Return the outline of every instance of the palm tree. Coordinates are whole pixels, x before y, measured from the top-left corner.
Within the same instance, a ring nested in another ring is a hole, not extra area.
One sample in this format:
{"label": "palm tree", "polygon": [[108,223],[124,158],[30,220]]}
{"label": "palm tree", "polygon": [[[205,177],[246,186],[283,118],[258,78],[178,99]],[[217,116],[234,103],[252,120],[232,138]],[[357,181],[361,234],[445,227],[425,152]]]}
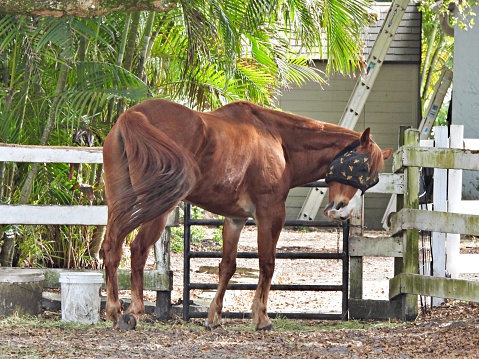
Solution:
{"label": "palm tree", "polygon": [[[2,77],[0,96],[0,142],[51,145],[71,145],[71,136],[78,128],[95,134],[101,140],[124,108],[153,96],[179,101],[199,110],[212,109],[231,101],[242,99],[274,107],[281,88],[293,83],[299,85],[306,81],[323,81],[322,74],[309,66],[309,53],[321,53],[329,59],[327,71],[349,73],[360,65],[361,31],[366,21],[367,0],[287,1],[251,1],[185,0],[178,2],[170,11],[162,13],[139,12],[128,14],[119,13],[93,19],[59,18],[1,15],[0,20],[0,66]],[[68,166],[54,165],[18,165],[10,163],[0,165],[0,200],[5,203],[75,203],[83,200],[70,190],[76,184],[68,179]],[[13,248],[12,242],[17,235],[17,244],[31,249],[33,243],[41,243],[46,248],[45,233],[49,233],[50,248],[62,238],[71,244],[74,228],[47,231],[37,230],[44,235],[31,240],[9,225],[0,232],[4,249]],[[84,166],[76,173],[76,179],[100,188],[101,169]],[[12,250],[1,250],[0,261],[2,265],[12,264]],[[46,257],[50,262],[57,253]],[[88,247],[80,256],[88,254]]]}

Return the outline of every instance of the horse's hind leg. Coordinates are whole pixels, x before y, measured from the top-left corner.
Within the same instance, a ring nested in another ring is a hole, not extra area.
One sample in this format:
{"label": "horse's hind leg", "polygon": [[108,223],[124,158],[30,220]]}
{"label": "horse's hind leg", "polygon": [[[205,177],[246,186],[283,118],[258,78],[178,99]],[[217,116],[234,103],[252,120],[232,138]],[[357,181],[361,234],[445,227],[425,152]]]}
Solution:
{"label": "horse's hind leg", "polygon": [[143,272],[146,261],[148,257],[149,251],[154,244],[160,237],[164,230],[167,222],[169,211],[159,217],[142,225],[137,235],[130,246],[131,252],[131,303],[126,312],[120,319],[119,324],[120,328],[127,329],[134,329],[141,316],[144,312],[143,289]]}
{"label": "horse's hind leg", "polygon": [[219,325],[221,320],[221,314],[223,306],[223,301],[226,288],[230,279],[236,270],[236,264],[237,248],[240,235],[242,229],[246,223],[246,219],[237,219],[225,218],[222,235],[223,239],[223,250],[222,259],[219,266],[219,281],[217,290],[215,296],[210,305],[207,319],[205,323],[206,328],[210,329]]}
{"label": "horse's hind leg", "polygon": [[[106,233],[105,238],[102,244],[102,254],[105,271],[105,276],[107,292],[106,312],[107,318],[113,322],[113,326],[115,329],[118,325],[118,319],[121,314],[121,305],[118,294],[118,280],[117,273],[122,254],[122,246],[124,239],[118,236],[119,227],[112,222],[114,221],[109,221]],[[110,213],[108,218],[111,218]]]}

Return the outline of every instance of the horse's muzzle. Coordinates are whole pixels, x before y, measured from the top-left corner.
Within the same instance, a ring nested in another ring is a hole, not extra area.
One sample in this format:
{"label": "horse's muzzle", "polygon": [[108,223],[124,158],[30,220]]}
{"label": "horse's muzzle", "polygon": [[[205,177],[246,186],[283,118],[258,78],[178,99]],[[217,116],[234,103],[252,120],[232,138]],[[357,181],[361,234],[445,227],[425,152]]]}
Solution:
{"label": "horse's muzzle", "polygon": [[349,204],[348,206],[344,206],[344,203],[342,202],[335,206],[335,202],[333,201],[328,204],[324,211],[324,215],[332,220],[339,221],[344,221],[348,219],[352,211],[352,208],[349,208]]}
{"label": "horse's muzzle", "polygon": [[359,200],[361,192],[359,189],[354,196],[348,201],[342,200],[334,200],[329,203],[324,210],[324,215],[332,220],[339,221],[343,221],[348,220],[353,210],[355,210],[360,200]]}

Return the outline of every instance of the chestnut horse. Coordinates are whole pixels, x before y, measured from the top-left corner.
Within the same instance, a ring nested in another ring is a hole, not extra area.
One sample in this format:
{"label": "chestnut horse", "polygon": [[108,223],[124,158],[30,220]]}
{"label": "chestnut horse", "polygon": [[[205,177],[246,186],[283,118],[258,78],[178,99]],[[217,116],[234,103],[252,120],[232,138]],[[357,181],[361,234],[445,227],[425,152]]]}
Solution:
{"label": "chestnut horse", "polygon": [[[144,310],[143,297],[143,269],[150,249],[163,232],[169,213],[182,199],[225,217],[223,229],[223,251],[218,288],[210,307],[205,325],[210,328],[219,325],[226,287],[236,268],[237,246],[241,230],[250,216],[256,221],[258,233],[259,280],[252,306],[252,314],[256,330],[272,329],[272,324],[267,314],[267,301],[275,264],[275,248],[285,220],[285,202],[290,189],[329,176],[329,203],[324,213],[332,219],[347,219],[353,207],[350,201],[360,189],[363,191],[377,182],[377,171],[391,154],[391,149],[382,151],[370,138],[369,128],[361,134],[351,130],[287,113],[263,108],[247,102],[236,102],[207,113],[197,112],[175,103],[159,99],[153,99],[132,107],[121,115],[105,140],[103,148],[106,194],[108,202],[108,225],[102,248],[106,276],[107,292],[106,312],[114,327],[134,328]],[[122,254],[122,245],[127,235],[140,226],[140,230],[131,244],[131,305],[123,316],[118,294],[117,270]],[[367,164],[360,173],[349,175],[344,168],[340,174],[334,172],[334,158],[338,169],[344,163],[351,163],[344,156],[361,155],[353,161]]]}

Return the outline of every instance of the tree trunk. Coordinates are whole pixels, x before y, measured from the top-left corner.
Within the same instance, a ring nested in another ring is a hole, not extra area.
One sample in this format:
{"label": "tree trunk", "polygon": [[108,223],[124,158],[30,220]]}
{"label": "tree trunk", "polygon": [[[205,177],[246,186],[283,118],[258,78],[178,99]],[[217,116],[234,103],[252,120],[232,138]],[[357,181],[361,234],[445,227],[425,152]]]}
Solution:
{"label": "tree trunk", "polygon": [[138,49],[136,42],[137,34],[140,22],[141,16],[141,12],[134,12],[131,17],[131,23],[128,37],[125,51],[125,55],[123,65],[123,67],[129,71],[131,71],[134,57]]}
{"label": "tree trunk", "polygon": [[[132,70],[133,62],[134,57],[138,49],[136,45],[136,39],[139,26],[140,22],[141,14],[140,12],[134,12],[131,16],[131,25],[125,24],[125,27],[129,27],[128,37],[126,41],[125,53],[123,59],[123,63],[122,67],[130,72]],[[125,108],[125,103],[123,99],[118,100],[117,113],[118,116],[124,112]]]}
{"label": "tree trunk", "polygon": [[440,53],[444,41],[445,35],[441,32],[438,43],[435,49],[429,65],[429,70],[426,77],[424,85],[423,95],[422,97],[423,103],[425,102],[427,93],[426,92],[430,84],[434,69],[436,68],[436,63],[438,59],[439,51]]}
{"label": "tree trunk", "polygon": [[158,12],[166,12],[172,9],[175,5],[175,1],[167,0],[111,0],[107,1],[101,0],[85,0],[81,1],[73,0],[57,0],[53,1],[35,0],[0,0],[0,13],[14,14],[19,15],[31,15],[60,17],[65,16],[88,17],[104,16],[110,13],[119,12],[126,12],[147,10]]}
{"label": "tree trunk", "polygon": [[154,22],[155,18],[155,12],[149,12],[148,16],[143,34],[142,48],[138,66],[137,75],[140,78],[146,83],[146,77],[145,68],[147,60],[149,56],[150,42]]}
{"label": "tree trunk", "polygon": [[0,253],[0,266],[5,267],[11,267],[13,262],[14,253],[14,249],[15,243],[14,236],[7,236],[3,229],[2,230],[2,234],[3,244]]}
{"label": "tree trunk", "polygon": [[[59,75],[55,92],[55,98],[51,106],[50,113],[46,124],[39,145],[46,145],[48,141],[54,126],[57,109],[60,100],[59,98],[62,92],[65,90],[68,71],[68,66],[65,64],[61,64],[60,67]],[[27,175],[27,177],[21,191],[20,199],[19,200],[19,204],[25,204],[29,201],[34,181],[38,172],[39,168],[39,163],[34,163],[31,168]]]}
{"label": "tree trunk", "polygon": [[424,86],[425,84],[426,75],[433,69],[430,66],[431,56],[434,46],[438,25],[436,24],[435,24],[428,41],[426,54],[424,58],[424,63],[421,75],[420,84],[421,94],[421,98],[424,102],[427,92],[427,88]]}

